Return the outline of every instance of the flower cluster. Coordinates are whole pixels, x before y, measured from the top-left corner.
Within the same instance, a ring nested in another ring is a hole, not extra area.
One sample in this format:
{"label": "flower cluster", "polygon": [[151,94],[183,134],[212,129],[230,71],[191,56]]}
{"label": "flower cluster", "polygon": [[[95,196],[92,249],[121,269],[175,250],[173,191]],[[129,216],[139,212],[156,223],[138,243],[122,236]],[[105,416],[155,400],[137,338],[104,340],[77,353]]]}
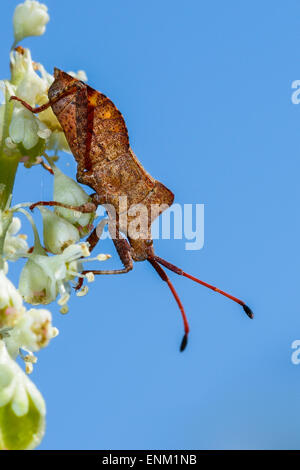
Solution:
{"label": "flower cluster", "polygon": [[[30,50],[19,47],[10,52],[11,76],[11,80],[2,80],[1,84],[6,98],[5,103],[0,106],[0,117],[10,116],[10,122],[4,140],[4,151],[8,156],[17,155],[20,157],[29,157],[29,166],[38,162],[38,158],[46,149],[49,150],[71,152],[59,122],[50,107],[38,115],[32,113],[18,102],[10,103],[9,100],[11,96],[17,96],[21,99],[25,100],[30,106],[42,105],[48,101],[48,90],[53,81],[53,76],[46,71],[43,65],[32,61]],[[78,76],[82,77],[82,71],[78,71]],[[70,72],[75,76],[77,74]]]}
{"label": "flower cluster", "polygon": [[[81,241],[91,230],[95,214],[71,210],[69,206],[77,207],[89,205],[90,198],[78,183],[67,176],[54,164],[59,150],[71,152],[59,122],[50,108],[35,116],[19,102],[10,100],[11,95],[15,95],[33,107],[42,105],[48,101],[48,90],[54,79],[41,64],[33,61],[30,50],[17,45],[24,37],[43,35],[49,16],[47,7],[35,0],[27,0],[16,7],[13,18],[14,32],[14,42],[10,55],[11,78],[0,82],[5,101],[0,105],[0,449],[31,449],[39,444],[44,433],[45,423],[45,403],[40,393],[28,376],[37,360],[36,353],[58,335],[58,331],[52,324],[52,314],[43,307],[57,300],[61,313],[67,313],[72,289],[81,277],[91,282],[95,277],[83,267],[84,262],[107,259],[109,255],[100,255],[91,259],[88,243]],[[29,169],[34,165],[41,164],[53,174],[53,200],[62,205],[51,210],[42,204],[38,206],[43,222],[43,238],[42,242],[32,215],[28,208],[32,204],[24,202],[11,207],[11,202],[15,176],[19,162]],[[10,264],[26,259],[21,271],[17,288],[8,277]],[[27,235],[20,233],[22,216],[27,218],[32,226],[34,242],[32,247],[28,244]],[[82,80],[87,80],[85,72],[68,72]],[[77,296],[84,296],[88,290],[86,286],[77,292]],[[16,361],[24,361],[25,372]],[[54,156],[50,157],[45,152],[52,151]],[[26,303],[35,306],[27,308]]]}

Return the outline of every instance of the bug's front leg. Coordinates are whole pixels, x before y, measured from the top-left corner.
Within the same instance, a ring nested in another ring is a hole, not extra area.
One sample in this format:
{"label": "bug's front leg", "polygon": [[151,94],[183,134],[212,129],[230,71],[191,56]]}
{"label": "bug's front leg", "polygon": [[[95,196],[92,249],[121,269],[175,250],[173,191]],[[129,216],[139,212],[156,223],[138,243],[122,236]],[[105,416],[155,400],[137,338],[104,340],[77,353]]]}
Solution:
{"label": "bug's front leg", "polygon": [[10,101],[14,100],[19,102],[27,109],[31,112],[34,113],[38,113],[42,112],[52,105],[51,101],[49,101],[43,105],[38,107],[33,107],[29,104],[16,96],[11,96],[9,101]]}
{"label": "bug's front leg", "polygon": [[33,211],[35,207],[40,206],[54,206],[61,207],[83,213],[91,213],[96,211],[99,204],[97,201],[96,195],[93,194],[91,195],[92,201],[86,203],[78,206],[70,205],[58,202],[59,201],[39,201],[35,203],[30,206],[30,210]]}
{"label": "bug's front leg", "polygon": [[14,100],[20,102],[24,107],[30,111],[35,114],[42,112],[47,109],[63,97],[71,93],[72,93],[79,88],[81,88],[84,86],[81,82],[75,81],[77,82],[72,82],[53,98],[46,103],[38,107],[33,107],[29,104],[16,96],[11,96],[9,101]]}

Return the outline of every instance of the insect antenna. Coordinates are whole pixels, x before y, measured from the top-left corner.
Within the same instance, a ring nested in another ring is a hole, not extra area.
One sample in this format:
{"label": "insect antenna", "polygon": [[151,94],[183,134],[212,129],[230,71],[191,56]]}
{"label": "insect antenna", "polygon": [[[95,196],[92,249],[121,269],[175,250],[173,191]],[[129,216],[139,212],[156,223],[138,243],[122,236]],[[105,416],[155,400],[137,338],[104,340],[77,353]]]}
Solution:
{"label": "insect antenna", "polygon": [[188,340],[189,328],[189,326],[187,318],[181,301],[173,285],[168,277],[166,273],[162,268],[157,261],[157,260],[152,257],[149,257],[148,260],[157,272],[163,281],[165,281],[168,285],[177,303],[181,313],[183,321],[185,334],[184,334],[180,347],[180,351],[182,352],[186,348]]}
{"label": "insect antenna", "polygon": [[188,278],[224,296],[232,300],[242,306],[244,311],[250,319],[254,319],[254,315],[251,309],[241,300],[235,297],[230,294],[223,291],[218,288],[203,281],[185,272],[181,269],[172,264],[165,260],[153,254],[153,260],[160,264],[164,266],[168,269],[177,274]]}

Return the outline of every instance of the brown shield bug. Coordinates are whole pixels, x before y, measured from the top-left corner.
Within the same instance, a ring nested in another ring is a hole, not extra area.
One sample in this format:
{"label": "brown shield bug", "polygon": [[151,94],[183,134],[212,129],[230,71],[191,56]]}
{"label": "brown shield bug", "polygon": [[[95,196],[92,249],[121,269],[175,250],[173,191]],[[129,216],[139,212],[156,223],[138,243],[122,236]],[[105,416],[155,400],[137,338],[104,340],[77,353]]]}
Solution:
{"label": "brown shield bug", "polygon": [[[163,281],[167,283],[180,309],[184,325],[184,335],[180,348],[181,352],[185,349],[188,337],[189,327],[183,306],[175,289],[162,266],[179,275],[184,276],[225,296],[242,306],[249,318],[254,318],[251,309],[241,300],[187,273],[155,254],[151,237],[151,225],[157,216],[173,204],[174,194],[161,183],[147,173],[131,149],[127,129],[123,116],[109,98],[79,80],[56,68],[53,73],[55,79],[48,92],[49,102],[39,107],[33,108],[25,102],[14,96],[10,99],[18,100],[33,113],[39,113],[51,106],[61,125],[77,164],[77,181],[93,188],[92,202],[82,206],[67,206],[55,201],[40,201],[34,204],[32,208],[38,205],[62,206],[83,212],[92,212],[100,205],[104,205],[107,210],[108,218],[101,222],[102,229],[106,223],[124,268],[116,270],[93,270],[93,274],[120,274],[129,272],[133,267],[133,261],[149,261]],[[134,221],[135,216],[131,215],[131,209],[141,203],[147,210],[146,222],[138,237],[132,237],[127,229],[130,222]],[[95,247],[100,237],[99,232],[95,229],[87,239],[91,250]],[[127,197],[129,207],[125,213],[120,212],[119,200],[123,195]],[[153,206],[159,209],[153,211]]]}

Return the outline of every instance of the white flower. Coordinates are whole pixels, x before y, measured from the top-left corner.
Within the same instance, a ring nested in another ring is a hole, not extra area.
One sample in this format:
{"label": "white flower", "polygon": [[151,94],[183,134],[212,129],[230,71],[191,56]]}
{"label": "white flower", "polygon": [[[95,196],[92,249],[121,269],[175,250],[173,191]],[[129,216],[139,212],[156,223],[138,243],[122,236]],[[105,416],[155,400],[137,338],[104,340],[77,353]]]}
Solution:
{"label": "white flower", "polygon": [[43,65],[39,63],[35,63],[35,69],[40,71],[42,78],[44,82],[47,86],[47,91],[52,84],[54,80],[54,76],[46,71],[46,70]]}
{"label": "white flower", "polygon": [[21,273],[19,283],[19,290],[25,301],[34,305],[41,304],[48,304],[56,299],[59,293],[60,297],[58,301],[59,305],[63,305],[68,302],[70,295],[71,288],[69,281],[73,280],[76,276],[80,275],[81,267],[81,258],[86,255],[86,244],[82,244],[76,244],[68,246],[61,255],[55,255],[50,257],[43,255],[33,253],[28,256],[28,260]]}
{"label": "white flower", "polygon": [[8,234],[12,236],[17,234],[21,227],[21,222],[19,218],[15,217],[13,217],[12,221],[8,229]]}
{"label": "white flower", "polygon": [[21,273],[19,281],[19,290],[25,301],[33,305],[43,304],[45,305],[54,301],[57,295],[57,291],[54,279],[54,273],[53,276],[50,270],[50,277],[44,267],[43,258],[48,259],[48,257],[46,256],[31,254]]}
{"label": "white flower", "polygon": [[50,136],[51,132],[41,121],[28,110],[23,107],[15,106],[11,123],[9,127],[9,133],[11,138],[14,143],[23,143],[24,148],[28,150],[34,147],[39,142],[39,138],[46,139]]}
{"label": "white flower", "polygon": [[[10,127],[10,135],[6,140],[6,153],[15,148],[16,144],[22,142],[26,150],[30,149],[36,145],[40,138],[44,139],[48,149],[56,151],[60,150],[71,153],[70,149],[60,124],[55,115],[50,107],[37,115],[34,115],[27,110],[18,102],[14,100],[14,110],[12,120]],[[33,107],[42,105],[48,102],[48,90],[54,79],[53,75],[46,71],[43,65],[32,61],[30,50],[19,47],[10,53],[12,79],[11,82],[6,81],[2,82],[7,91],[9,96],[14,95],[28,103]],[[79,71],[77,74],[80,79],[85,80],[86,76],[83,71]],[[41,155],[45,148],[37,149],[38,155]],[[22,149],[19,149],[23,155]],[[0,112],[3,114],[4,110]],[[36,72],[39,71],[40,75]]]}
{"label": "white flower", "polygon": [[24,100],[31,105],[34,106],[36,102],[37,97],[46,94],[49,86],[47,79],[39,76],[35,71],[32,60],[30,50],[22,48],[22,53],[17,50],[11,53],[11,61],[12,79],[13,83],[16,87],[16,91],[15,93],[17,97]]}
{"label": "white flower", "polygon": [[[53,83],[54,79],[53,75],[52,75],[46,71],[42,64],[35,63],[35,69],[40,71],[45,88],[44,92],[40,93],[36,95],[36,105],[40,106],[48,102],[48,90],[52,83]],[[57,118],[53,112],[51,106],[38,115],[39,119],[53,132],[59,133],[64,135],[60,124]],[[66,142],[65,148],[70,152],[68,144]],[[54,145],[49,144],[48,148],[52,150]],[[53,136],[52,140],[55,138]]]}
{"label": "white flower", "polygon": [[49,341],[58,334],[58,330],[52,326],[52,317],[49,311],[45,309],[34,309],[32,308],[24,313],[14,329],[11,330],[4,340],[8,351],[13,358],[17,357],[20,348],[28,351],[35,352],[48,345]]}
{"label": "white flower", "polygon": [[[12,83],[4,82],[9,95],[14,95],[23,100],[32,106],[44,103],[48,100],[47,93],[51,77],[40,64],[33,64],[30,51],[19,47],[18,50],[11,52],[11,61]],[[51,134],[48,124],[53,124],[50,120],[54,121],[54,128],[61,128],[54,114],[51,109],[47,110],[40,115],[36,116],[24,107],[21,103],[14,101],[14,106],[13,113],[9,129],[9,136],[6,140],[6,147],[11,150],[15,144],[22,144],[24,149],[19,148],[22,154],[36,146],[38,143],[42,144],[41,139],[47,140]],[[45,148],[46,142],[44,142],[44,147],[36,149],[39,156]],[[35,69],[40,70],[42,77],[37,74]]]}
{"label": "white flower", "polygon": [[15,43],[17,43],[26,37],[31,36],[37,36],[42,35],[45,31],[45,26],[49,20],[48,10],[46,5],[42,4],[37,1],[31,0],[27,0],[23,3],[18,5],[17,6],[14,13],[13,21],[14,29]]}
{"label": "white flower", "polygon": [[11,211],[6,210],[2,211],[0,209],[0,240],[1,244],[2,242],[1,238],[5,237],[10,225],[12,221],[12,215]]}
{"label": "white flower", "polygon": [[58,254],[62,253],[65,248],[70,245],[77,243],[80,239],[79,233],[76,227],[75,227],[69,222],[56,214],[50,210],[43,207],[39,206],[43,219],[43,230],[44,244],[47,250],[54,254]]}
{"label": "white flower", "polygon": [[[10,52],[10,57],[11,79],[11,84],[16,87],[20,82],[26,72],[28,66],[28,62],[29,56],[31,59],[31,54],[29,49],[25,49],[20,47]],[[14,92],[10,94],[15,94]]]}
{"label": "white flower", "polygon": [[[67,205],[80,206],[90,201],[90,197],[82,188],[78,183],[63,173],[57,167],[53,165],[54,177],[54,187],[53,200]],[[72,210],[59,207],[55,207],[55,212],[65,219],[79,228],[81,236],[84,236],[90,231],[92,222],[95,217],[95,213],[82,213]]]}
{"label": "white flower", "polygon": [[21,295],[12,283],[6,276],[3,270],[0,270],[0,328],[5,327],[9,327],[14,326],[25,311]]}
{"label": "white flower", "polygon": [[4,342],[0,340],[0,449],[19,450],[24,449],[33,449],[39,444],[43,436],[45,427],[45,403],[39,391],[14,360],[9,356]]}
{"label": "white flower", "polygon": [[3,253],[5,258],[14,261],[21,257],[26,256],[29,248],[26,239],[26,235],[21,234],[17,234],[21,227],[21,222],[19,218],[14,217],[7,231],[5,239]]}
{"label": "white flower", "polygon": [[[10,93],[25,101],[34,107],[36,105],[40,106],[48,101],[48,90],[54,79],[54,77],[46,71],[44,67],[40,64],[32,61],[30,50],[18,47],[17,50],[11,52],[10,58],[11,62],[12,82],[14,86]],[[58,130],[62,131],[61,127],[51,108],[51,107],[39,114],[36,118],[43,122],[46,126],[52,130]],[[21,107],[21,105],[14,101],[14,106]],[[39,70],[41,76],[35,71]]]}

